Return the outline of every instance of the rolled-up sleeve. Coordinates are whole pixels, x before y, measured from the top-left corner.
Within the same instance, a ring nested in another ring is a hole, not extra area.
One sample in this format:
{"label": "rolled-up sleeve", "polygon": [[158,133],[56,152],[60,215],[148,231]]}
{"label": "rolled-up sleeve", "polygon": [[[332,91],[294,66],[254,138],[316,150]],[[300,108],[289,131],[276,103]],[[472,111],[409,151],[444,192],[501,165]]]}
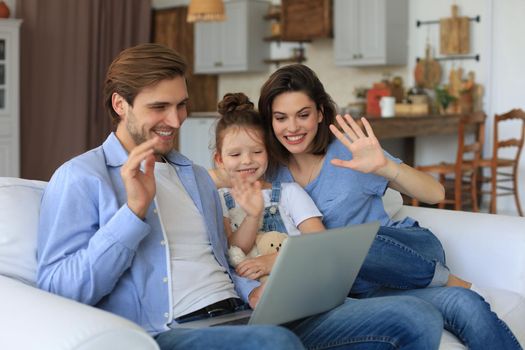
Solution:
{"label": "rolled-up sleeve", "polygon": [[93,305],[112,291],[121,276],[130,266],[140,243],[151,230],[150,226],[135,215],[126,204],[118,206],[114,196],[101,196],[102,193],[114,191],[104,181],[100,181],[95,177],[83,176],[81,172],[72,170],[72,163],[65,163],[55,174],[49,183],[44,194],[41,207],[37,247],[38,257],[37,283],[40,288],[87,304]]}

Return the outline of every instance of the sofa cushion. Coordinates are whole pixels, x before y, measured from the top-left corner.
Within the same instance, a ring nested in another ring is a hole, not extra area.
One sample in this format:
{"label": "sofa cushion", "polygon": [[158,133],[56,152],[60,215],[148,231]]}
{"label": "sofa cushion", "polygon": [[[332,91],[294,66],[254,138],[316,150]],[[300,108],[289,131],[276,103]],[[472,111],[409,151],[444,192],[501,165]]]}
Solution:
{"label": "sofa cushion", "polygon": [[138,326],[130,321],[105,311],[37,289],[6,277],[0,276],[0,349],[12,349],[73,350],[102,350],[107,349],[124,350],[160,350],[154,339]]}
{"label": "sofa cushion", "polygon": [[525,323],[522,321],[525,320],[525,299],[523,295],[507,290],[496,288],[483,288],[483,295],[486,301],[490,304],[492,309],[512,330],[521,345],[525,345]]}
{"label": "sofa cushion", "polygon": [[403,204],[403,200],[401,195],[398,191],[388,188],[387,189],[383,197],[382,198],[383,204],[386,212],[389,216],[391,218],[402,208]]}
{"label": "sofa cushion", "polygon": [[36,244],[39,216],[39,211],[41,199],[46,182],[14,178],[0,177],[0,275],[8,276],[31,284],[35,284],[36,271]]}

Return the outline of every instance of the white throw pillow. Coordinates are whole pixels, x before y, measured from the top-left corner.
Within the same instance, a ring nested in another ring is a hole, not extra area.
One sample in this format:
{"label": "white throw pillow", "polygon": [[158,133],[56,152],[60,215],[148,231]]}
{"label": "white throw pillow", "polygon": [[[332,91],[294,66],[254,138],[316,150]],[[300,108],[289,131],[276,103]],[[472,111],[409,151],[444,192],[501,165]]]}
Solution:
{"label": "white throw pillow", "polygon": [[382,199],[385,210],[391,219],[399,210],[400,210],[403,204],[403,200],[401,195],[398,191],[388,188],[387,189]]}
{"label": "white throw pillow", "polygon": [[46,182],[14,178],[0,177],[0,274],[17,279],[30,284],[35,284],[36,276],[36,244],[38,227],[40,204]]}

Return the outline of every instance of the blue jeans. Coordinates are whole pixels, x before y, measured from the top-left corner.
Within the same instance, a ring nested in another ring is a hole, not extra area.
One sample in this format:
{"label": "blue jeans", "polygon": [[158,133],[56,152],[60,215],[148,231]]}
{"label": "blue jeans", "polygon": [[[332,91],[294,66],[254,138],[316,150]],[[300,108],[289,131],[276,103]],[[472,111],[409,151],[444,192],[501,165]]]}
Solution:
{"label": "blue jeans", "polygon": [[300,349],[305,348],[328,349],[377,350],[404,349],[437,349],[440,342],[443,325],[442,316],[435,307],[420,299],[408,296],[372,298],[361,300],[347,299],[344,304],[328,312],[290,323],[284,326],[233,326],[213,327],[194,330],[179,328],[158,335],[156,339],[162,350],[191,349]]}
{"label": "blue jeans", "polygon": [[490,310],[490,305],[480,296],[471,290],[460,287],[436,287],[403,291],[399,290],[389,290],[385,289],[372,293],[372,296],[414,296],[422,300],[427,301],[436,307],[441,313],[444,319],[444,327],[449,331],[455,335],[470,349],[496,349],[500,350],[515,349],[522,349],[512,332],[508,327],[495,313]]}
{"label": "blue jeans", "polygon": [[370,249],[353,286],[350,294],[357,297],[361,297],[385,287],[395,289],[411,289],[445,285],[448,279],[449,271],[445,264],[445,255],[442,245],[435,235],[427,229],[416,226],[403,228],[381,227]]}

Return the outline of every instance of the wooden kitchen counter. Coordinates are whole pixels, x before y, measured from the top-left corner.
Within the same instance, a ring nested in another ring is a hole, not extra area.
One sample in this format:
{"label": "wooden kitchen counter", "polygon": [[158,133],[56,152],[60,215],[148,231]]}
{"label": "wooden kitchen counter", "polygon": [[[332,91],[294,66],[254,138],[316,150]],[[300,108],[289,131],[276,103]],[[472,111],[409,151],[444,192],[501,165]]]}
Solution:
{"label": "wooden kitchen counter", "polygon": [[[371,117],[367,118],[371,125],[376,136],[379,140],[394,139],[403,139],[404,143],[404,161],[410,165],[414,165],[415,141],[415,137],[434,135],[457,134],[459,121],[462,116],[461,114],[455,114],[453,115],[436,115],[414,116],[397,116],[385,118],[375,117]],[[474,129],[468,131],[474,132]]]}
{"label": "wooden kitchen counter", "polygon": [[398,116],[385,118],[371,117],[367,118],[371,125],[377,138],[379,139],[408,138],[420,136],[446,134],[453,134],[457,132],[459,120],[462,115],[427,115],[425,116]]}

